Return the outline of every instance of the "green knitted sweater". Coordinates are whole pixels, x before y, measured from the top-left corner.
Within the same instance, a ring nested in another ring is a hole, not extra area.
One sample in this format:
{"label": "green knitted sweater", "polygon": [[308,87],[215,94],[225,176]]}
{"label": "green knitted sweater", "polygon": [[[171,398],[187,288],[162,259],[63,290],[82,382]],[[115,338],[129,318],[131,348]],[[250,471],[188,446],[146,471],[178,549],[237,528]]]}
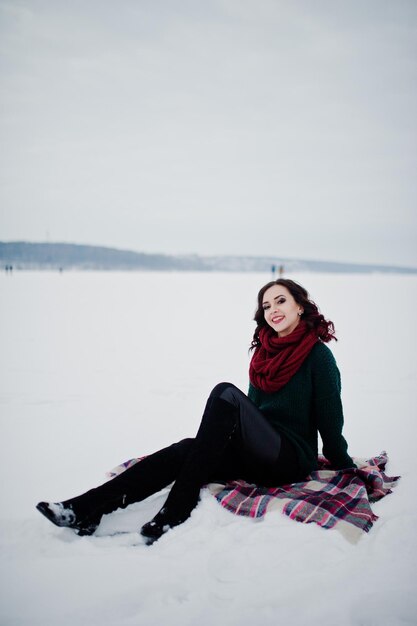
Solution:
{"label": "green knitted sweater", "polygon": [[347,451],[347,444],[342,434],[343,420],[343,412],[341,398],[341,383],[340,374],[332,352],[323,342],[317,342],[298,371],[278,392],[266,393],[250,384],[248,396],[268,419],[273,427],[289,439],[297,451],[301,475],[306,475],[317,468],[318,446],[318,434],[319,432],[323,443],[323,454],[337,470],[355,466]]}

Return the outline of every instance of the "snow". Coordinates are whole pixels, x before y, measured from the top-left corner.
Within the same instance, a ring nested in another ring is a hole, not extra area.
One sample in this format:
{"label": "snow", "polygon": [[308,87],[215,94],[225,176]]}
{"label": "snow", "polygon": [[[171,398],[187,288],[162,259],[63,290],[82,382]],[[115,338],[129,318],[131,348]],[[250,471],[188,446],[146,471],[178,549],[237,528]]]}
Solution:
{"label": "snow", "polygon": [[8,626],[91,625],[110,626],[215,624],[243,626],[256,624],[392,626],[417,623],[416,576],[417,501],[415,497],[416,382],[417,378],[416,331],[417,277],[397,275],[342,275],[296,274],[289,276],[305,285],[326,316],[334,320],[340,341],[331,346],[342,371],[345,431],[351,455],[369,457],[387,448],[390,459],[386,473],[403,475],[393,493],[372,506],[379,518],[371,532],[353,546],[337,532],[297,523],[273,510],[260,522],[230,515],[205,491],[191,518],[148,548],[136,531],[162,506],[166,491],[104,518],[95,536],[78,538],[71,530],[54,527],[34,509],[39,500],[61,501],[104,481],[105,472],[124,460],[148,453],[196,432],[207,395],[216,383],[226,379],[247,390],[248,349],[254,326],[252,321],[257,291],[269,278],[268,274],[128,273],[81,273],[17,272],[0,275],[0,392],[1,414],[0,623]]}

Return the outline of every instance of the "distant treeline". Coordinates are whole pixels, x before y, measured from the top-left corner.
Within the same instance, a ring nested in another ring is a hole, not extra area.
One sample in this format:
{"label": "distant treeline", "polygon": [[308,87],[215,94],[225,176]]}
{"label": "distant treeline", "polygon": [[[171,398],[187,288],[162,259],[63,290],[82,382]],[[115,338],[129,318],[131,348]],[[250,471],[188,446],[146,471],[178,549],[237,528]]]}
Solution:
{"label": "distant treeline", "polygon": [[197,263],[193,263],[190,258],[183,262],[179,258],[158,254],[148,254],[97,246],[57,243],[0,242],[0,259],[3,264],[13,264],[16,269],[50,269],[103,270],[176,270],[205,269]]}
{"label": "distant treeline", "polygon": [[175,271],[197,271],[268,272],[275,267],[283,267],[285,273],[306,271],[340,273],[365,273],[374,272],[397,273],[417,273],[417,268],[399,267],[291,259],[279,257],[214,256],[149,254],[96,246],[60,243],[0,242],[0,263],[5,270],[80,270],[122,270]]}

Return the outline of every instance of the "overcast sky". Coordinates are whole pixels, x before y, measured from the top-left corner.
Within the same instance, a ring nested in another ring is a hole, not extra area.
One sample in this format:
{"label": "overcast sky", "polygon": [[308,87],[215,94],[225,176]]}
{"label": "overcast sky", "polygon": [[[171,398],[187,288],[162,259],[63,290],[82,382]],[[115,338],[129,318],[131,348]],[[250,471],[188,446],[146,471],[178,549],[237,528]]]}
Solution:
{"label": "overcast sky", "polygon": [[417,1],[411,0],[53,0],[0,0],[1,101],[0,240],[57,241],[105,245],[147,252],[262,255],[417,266],[416,154]]}

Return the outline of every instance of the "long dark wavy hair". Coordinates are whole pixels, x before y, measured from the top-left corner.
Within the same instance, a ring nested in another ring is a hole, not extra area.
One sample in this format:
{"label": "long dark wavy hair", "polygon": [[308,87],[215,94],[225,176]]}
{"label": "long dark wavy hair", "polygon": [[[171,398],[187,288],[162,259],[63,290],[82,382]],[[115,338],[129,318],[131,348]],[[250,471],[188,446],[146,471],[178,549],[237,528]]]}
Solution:
{"label": "long dark wavy hair", "polygon": [[326,343],[333,339],[337,341],[333,322],[326,319],[320,312],[316,304],[310,299],[307,291],[300,285],[293,280],[280,278],[270,282],[263,286],[258,293],[257,308],[254,319],[257,325],[253,337],[250,348],[251,351],[260,345],[259,333],[262,328],[269,326],[264,318],[263,300],[265,292],[270,288],[276,285],[281,285],[287,288],[293,297],[297,304],[303,308],[303,312],[301,319],[305,320],[308,328],[314,330],[319,338]]}

